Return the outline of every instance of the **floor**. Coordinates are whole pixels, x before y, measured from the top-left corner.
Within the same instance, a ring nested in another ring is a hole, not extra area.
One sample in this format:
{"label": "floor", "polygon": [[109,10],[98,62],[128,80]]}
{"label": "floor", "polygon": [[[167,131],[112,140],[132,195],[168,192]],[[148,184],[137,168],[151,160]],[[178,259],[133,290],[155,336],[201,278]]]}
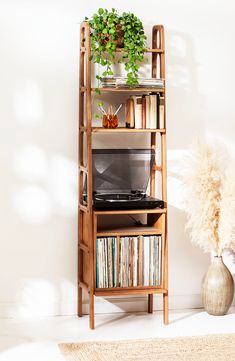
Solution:
{"label": "floor", "polygon": [[232,308],[226,316],[214,317],[207,314],[202,310],[193,310],[171,311],[170,316],[170,323],[167,327],[162,324],[162,314],[158,312],[154,314],[139,313],[133,314],[98,314],[96,317],[96,329],[92,331],[88,326],[88,315],[80,319],[74,316],[64,317],[54,317],[31,321],[26,321],[10,319],[4,319],[0,320],[0,361],[7,361],[19,360],[28,361],[63,361],[57,346],[60,342],[77,342],[87,340],[107,340],[130,339],[161,337],[173,337],[189,335],[197,335],[221,333],[235,333],[235,308]]}

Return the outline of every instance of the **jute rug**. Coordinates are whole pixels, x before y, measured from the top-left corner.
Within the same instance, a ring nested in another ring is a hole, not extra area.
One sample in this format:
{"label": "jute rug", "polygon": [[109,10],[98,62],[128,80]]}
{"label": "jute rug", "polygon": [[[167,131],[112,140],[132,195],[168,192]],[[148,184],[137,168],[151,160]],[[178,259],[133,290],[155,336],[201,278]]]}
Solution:
{"label": "jute rug", "polygon": [[183,337],[167,339],[149,339],[108,342],[89,342],[66,344],[59,345],[61,351],[67,361],[156,361],[235,361],[235,334],[227,335],[215,335],[195,337]]}

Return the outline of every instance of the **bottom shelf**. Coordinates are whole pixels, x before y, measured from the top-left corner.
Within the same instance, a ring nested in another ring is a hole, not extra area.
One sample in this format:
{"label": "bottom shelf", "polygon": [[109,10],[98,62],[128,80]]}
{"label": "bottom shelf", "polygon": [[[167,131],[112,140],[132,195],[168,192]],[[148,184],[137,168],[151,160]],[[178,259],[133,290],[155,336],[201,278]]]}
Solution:
{"label": "bottom shelf", "polygon": [[136,287],[125,287],[105,288],[96,288],[94,292],[95,296],[106,296],[123,295],[127,295],[146,294],[165,294],[167,293],[167,289],[162,288],[158,286],[159,287],[149,286],[144,287],[142,286]]}

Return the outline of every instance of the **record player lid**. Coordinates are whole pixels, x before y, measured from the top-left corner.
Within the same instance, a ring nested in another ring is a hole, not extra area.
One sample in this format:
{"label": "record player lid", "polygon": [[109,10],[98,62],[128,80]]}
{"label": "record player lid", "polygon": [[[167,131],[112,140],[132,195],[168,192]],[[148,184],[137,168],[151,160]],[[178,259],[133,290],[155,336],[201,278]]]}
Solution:
{"label": "record player lid", "polygon": [[151,170],[153,163],[155,154],[153,149],[92,149],[93,171],[93,192],[104,193],[111,193],[115,192],[120,193],[134,191],[139,191],[146,193],[150,177]]}

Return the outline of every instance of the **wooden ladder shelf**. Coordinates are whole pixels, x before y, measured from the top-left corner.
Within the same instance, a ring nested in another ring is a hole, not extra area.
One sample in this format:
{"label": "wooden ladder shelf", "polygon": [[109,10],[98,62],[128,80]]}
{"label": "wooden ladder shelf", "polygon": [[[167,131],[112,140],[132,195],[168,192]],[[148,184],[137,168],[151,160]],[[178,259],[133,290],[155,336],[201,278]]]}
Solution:
{"label": "wooden ladder shelf", "polygon": [[[79,150],[79,188],[78,233],[78,316],[82,317],[82,296],[83,290],[88,291],[89,297],[89,310],[90,328],[94,330],[94,296],[134,295],[143,294],[148,295],[148,312],[153,313],[153,294],[163,294],[163,313],[164,323],[168,325],[168,253],[167,230],[167,200],[166,177],[166,118],[164,129],[135,129],[125,128],[109,129],[92,127],[92,93],[94,89],[91,86],[91,63],[89,59],[91,54],[90,41],[90,29],[88,23],[84,22],[81,26],[80,33],[79,112],[79,134],[78,138]],[[162,199],[165,205],[163,209],[118,210],[106,211],[97,210],[93,209],[92,196],[92,138],[97,133],[134,133],[149,133],[151,140],[151,148],[159,147],[161,157],[161,161],[159,167],[156,163],[152,170],[150,182],[150,195],[155,197],[156,179],[156,172],[160,172]],[[97,236],[116,236],[117,240],[121,235],[139,235],[140,237],[147,234],[155,234],[157,233],[162,235],[162,278],[160,286],[112,287],[114,288],[96,288],[96,242]],[[99,216],[124,215],[128,214],[132,215],[139,214],[143,214],[147,215],[147,219],[148,227],[143,228],[139,228],[108,230],[98,230],[97,224]],[[145,51],[152,54],[152,77],[160,77],[165,79],[165,61],[164,38],[164,29],[162,25],[154,25],[152,31],[152,48]],[[163,93],[165,98],[165,86],[164,89],[149,89],[143,88],[119,89],[101,88],[101,92],[120,92],[141,93],[153,91]],[[83,202],[83,185],[86,176],[87,182],[87,202]],[[157,134],[159,134],[160,139],[157,146]]]}

